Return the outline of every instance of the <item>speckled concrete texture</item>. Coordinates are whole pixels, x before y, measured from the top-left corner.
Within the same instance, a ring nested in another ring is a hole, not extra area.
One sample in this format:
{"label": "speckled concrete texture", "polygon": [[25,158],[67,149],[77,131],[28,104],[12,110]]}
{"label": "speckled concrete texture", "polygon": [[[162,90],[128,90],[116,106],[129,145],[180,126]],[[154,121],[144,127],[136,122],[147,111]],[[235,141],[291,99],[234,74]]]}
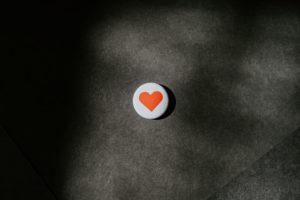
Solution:
{"label": "speckled concrete texture", "polygon": [[[74,10],[70,9],[68,3],[42,7],[31,12],[20,10],[24,14],[12,19],[6,27],[7,32],[1,33],[4,46],[8,54],[1,69],[0,85],[3,89],[1,102],[1,122],[60,200],[204,200],[212,196],[292,133],[300,127],[300,82],[299,53],[300,25],[299,6],[291,2],[261,3],[257,1],[195,1],[157,2],[141,1],[124,3],[114,2],[108,4],[76,5]],[[132,96],[136,88],[144,82],[156,82],[171,88],[176,98],[176,108],[169,117],[159,120],[145,120],[136,114],[132,105]],[[269,199],[271,193],[266,192],[262,198]]]}
{"label": "speckled concrete texture", "polygon": [[228,184],[222,190],[209,199],[212,200],[259,200],[263,199],[282,200],[288,199],[289,200],[295,200],[300,199],[300,131],[298,130],[278,145],[277,145],[269,152],[256,162],[244,172]]}
{"label": "speckled concrete texture", "polygon": [[[205,199],[258,159],[289,134],[299,127],[300,116],[297,95],[300,69],[296,58],[297,52],[295,45],[299,40],[300,27],[299,18],[295,13],[283,14],[278,10],[265,7],[259,8],[251,19],[243,19],[232,10],[211,10],[198,6],[192,7],[159,8],[144,7],[124,9],[101,24],[95,23],[87,35],[87,51],[90,55],[86,73],[84,100],[86,107],[82,108],[81,116],[89,116],[84,120],[80,120],[74,129],[82,133],[79,141],[72,143],[76,158],[69,161],[70,170],[66,174],[68,180],[65,184],[66,197],[71,199],[144,200],[156,199],[161,200]],[[173,114],[162,121],[152,121],[141,119],[132,109],[131,98],[136,86],[149,81],[161,83],[171,88],[176,95],[177,105]]]}

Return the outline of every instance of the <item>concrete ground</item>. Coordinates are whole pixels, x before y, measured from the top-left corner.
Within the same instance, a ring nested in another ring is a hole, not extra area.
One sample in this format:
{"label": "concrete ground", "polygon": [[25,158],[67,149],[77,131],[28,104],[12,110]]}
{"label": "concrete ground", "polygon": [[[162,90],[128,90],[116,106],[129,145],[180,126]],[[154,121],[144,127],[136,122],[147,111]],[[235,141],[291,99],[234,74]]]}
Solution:
{"label": "concrete ground", "polygon": [[[34,192],[54,199],[73,200],[151,200],[252,199],[300,199],[299,156],[300,94],[300,63],[299,58],[300,26],[299,5],[292,2],[270,2],[246,1],[242,3],[227,1],[118,2],[91,4],[83,4],[66,1],[40,4],[8,5],[5,14],[4,31],[0,33],[3,50],[0,70],[1,112],[1,125],[10,139],[7,143],[14,143],[19,155],[23,155],[31,167],[28,173],[49,191]],[[144,82],[157,82],[170,88],[176,97],[176,106],[172,115],[160,120],[145,120],[136,114],[132,105],[132,96],[136,88]],[[36,190],[36,183],[14,185],[14,176],[22,176],[21,169],[16,169],[18,173],[0,167],[4,175],[8,171],[12,186],[3,190],[9,197],[24,187],[26,191]],[[4,154],[4,162],[10,162],[8,157],[15,157],[14,153]]]}

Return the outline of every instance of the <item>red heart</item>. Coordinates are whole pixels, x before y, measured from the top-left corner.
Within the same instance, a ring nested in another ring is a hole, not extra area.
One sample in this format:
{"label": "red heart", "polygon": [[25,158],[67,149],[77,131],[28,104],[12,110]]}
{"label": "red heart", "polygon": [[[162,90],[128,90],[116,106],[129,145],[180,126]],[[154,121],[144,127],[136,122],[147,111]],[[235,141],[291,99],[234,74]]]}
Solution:
{"label": "red heart", "polygon": [[163,95],[158,91],[156,91],[151,94],[150,94],[147,92],[142,92],[139,97],[139,99],[143,104],[145,106],[152,112],[159,104],[162,100],[163,99]]}

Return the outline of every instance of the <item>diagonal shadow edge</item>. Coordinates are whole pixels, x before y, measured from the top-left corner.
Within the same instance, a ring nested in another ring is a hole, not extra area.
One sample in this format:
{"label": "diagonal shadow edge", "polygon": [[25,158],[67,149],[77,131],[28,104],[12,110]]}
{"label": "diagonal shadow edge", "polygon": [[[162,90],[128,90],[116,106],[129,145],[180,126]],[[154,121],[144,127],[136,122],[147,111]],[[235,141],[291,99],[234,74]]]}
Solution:
{"label": "diagonal shadow edge", "polygon": [[226,187],[229,185],[239,177],[245,173],[245,172],[251,168],[257,163],[261,160],[268,155],[279,146],[291,137],[292,137],[297,134],[300,134],[300,127],[297,128],[297,129],[293,131],[289,134],[285,136],[277,143],[272,146],[269,150],[259,157],[245,168],[232,178],[226,183],[223,185],[216,191],[210,195],[204,200],[213,200],[212,198],[219,193]]}
{"label": "diagonal shadow edge", "polygon": [[38,170],[30,159],[18,144],[11,136],[6,130],[5,127],[3,127],[0,123],[0,131],[7,136],[7,137],[13,144],[18,151],[19,151],[22,156],[27,162],[30,166],[33,171],[41,181],[44,185],[45,187],[49,192],[49,194],[54,198],[52,199],[58,200],[57,196],[45,179],[40,173],[39,170]]}

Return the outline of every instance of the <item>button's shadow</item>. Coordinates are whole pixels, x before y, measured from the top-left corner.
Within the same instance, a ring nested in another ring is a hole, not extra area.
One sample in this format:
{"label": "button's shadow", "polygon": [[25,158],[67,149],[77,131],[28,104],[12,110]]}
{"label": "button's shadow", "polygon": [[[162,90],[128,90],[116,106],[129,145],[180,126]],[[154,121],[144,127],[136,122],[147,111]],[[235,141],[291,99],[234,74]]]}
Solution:
{"label": "button's shadow", "polygon": [[170,90],[167,86],[160,84],[166,91],[168,95],[169,99],[169,103],[168,107],[166,111],[163,115],[158,118],[154,119],[155,120],[159,120],[164,119],[171,115],[175,109],[176,105],[176,99],[174,94],[171,89]]}

